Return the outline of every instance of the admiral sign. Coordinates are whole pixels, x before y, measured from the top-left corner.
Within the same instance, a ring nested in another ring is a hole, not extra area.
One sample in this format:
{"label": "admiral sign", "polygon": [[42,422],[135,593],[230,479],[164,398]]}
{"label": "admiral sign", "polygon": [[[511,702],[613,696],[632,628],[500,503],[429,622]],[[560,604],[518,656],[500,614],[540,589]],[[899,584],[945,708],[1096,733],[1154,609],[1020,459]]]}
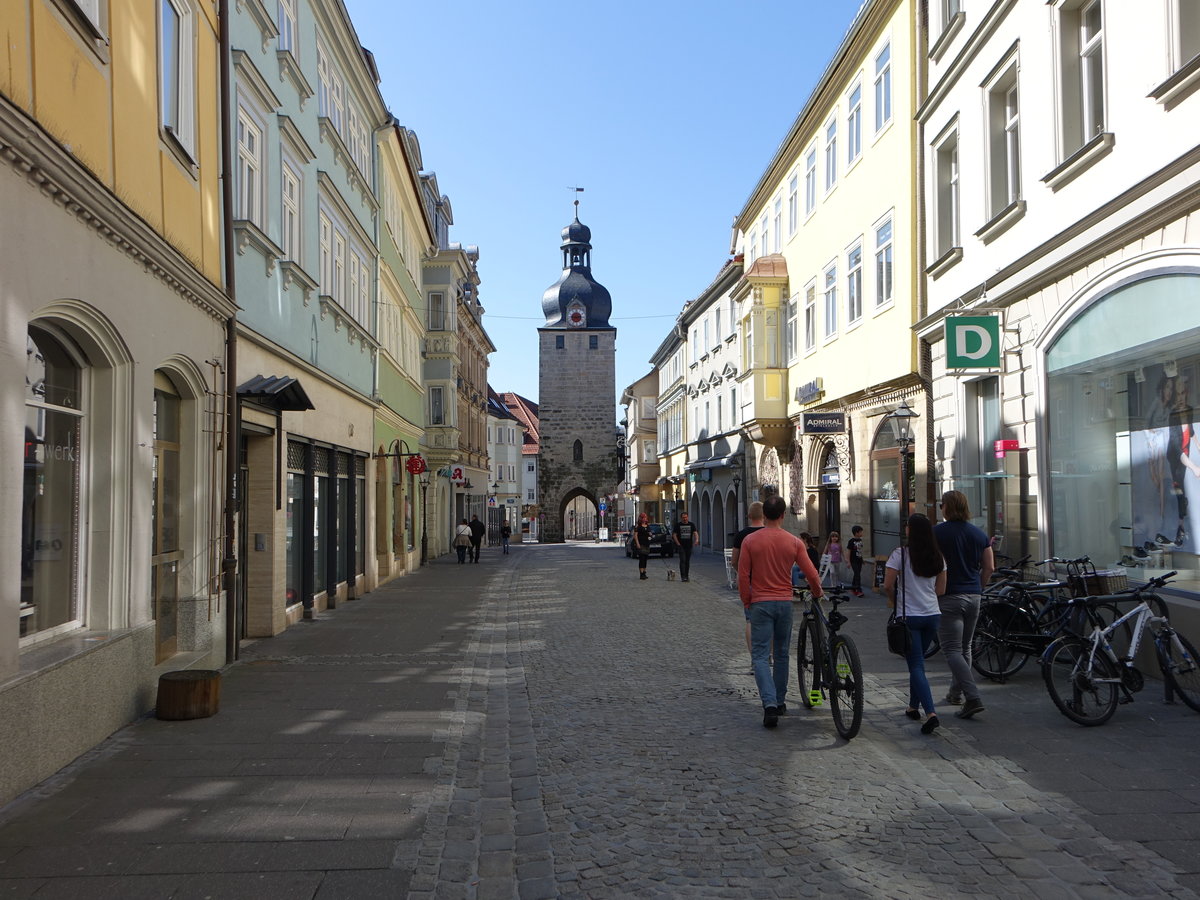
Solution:
{"label": "admiral sign", "polygon": [[803,413],[802,424],[803,434],[836,434],[845,432],[845,413]]}

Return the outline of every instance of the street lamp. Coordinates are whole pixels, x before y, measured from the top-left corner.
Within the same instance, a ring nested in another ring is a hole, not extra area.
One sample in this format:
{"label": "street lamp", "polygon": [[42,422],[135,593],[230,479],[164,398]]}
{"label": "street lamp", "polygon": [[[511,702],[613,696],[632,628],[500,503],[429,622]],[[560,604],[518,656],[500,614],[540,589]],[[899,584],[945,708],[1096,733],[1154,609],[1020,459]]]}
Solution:
{"label": "street lamp", "polygon": [[914,440],[913,435],[914,420],[920,416],[902,399],[896,409],[886,417],[899,450],[899,495],[901,520],[899,524],[903,541],[903,526],[908,514],[908,484],[907,461],[908,450]]}
{"label": "street lamp", "polygon": [[568,511],[568,515],[570,522],[570,529],[572,538],[576,537],[574,528],[575,516],[575,511],[573,508]]}
{"label": "street lamp", "polygon": [[428,470],[420,474],[419,481],[421,489],[422,515],[421,558],[420,556],[421,565],[425,565],[427,561],[428,557],[427,516],[427,489],[430,482]]}

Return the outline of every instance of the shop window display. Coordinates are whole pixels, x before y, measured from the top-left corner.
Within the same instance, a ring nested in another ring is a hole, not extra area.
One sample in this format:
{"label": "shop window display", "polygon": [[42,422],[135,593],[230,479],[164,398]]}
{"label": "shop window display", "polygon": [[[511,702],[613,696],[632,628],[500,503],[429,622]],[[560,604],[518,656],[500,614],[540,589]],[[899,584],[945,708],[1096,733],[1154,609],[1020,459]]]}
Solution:
{"label": "shop window display", "polygon": [[21,566],[20,637],[51,634],[78,622],[77,571],[80,512],[80,476],[82,456],[82,367],[66,344],[46,330],[31,326],[27,336],[26,403]]}
{"label": "shop window display", "polygon": [[1200,422],[1200,274],[1172,272],[1120,286],[1089,306],[1055,341],[1047,353],[1049,533],[1053,554],[1061,556],[1088,555],[1101,566],[1122,567],[1135,581],[1170,569],[1180,571],[1177,587],[1200,590],[1200,447],[1196,432]]}

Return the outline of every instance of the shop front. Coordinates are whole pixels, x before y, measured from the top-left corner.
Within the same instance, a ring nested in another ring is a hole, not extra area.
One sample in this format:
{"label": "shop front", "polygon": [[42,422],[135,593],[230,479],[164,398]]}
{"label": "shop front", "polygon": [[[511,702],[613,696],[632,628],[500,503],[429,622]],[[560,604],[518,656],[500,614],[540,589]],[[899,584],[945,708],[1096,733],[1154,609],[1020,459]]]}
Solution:
{"label": "shop front", "polygon": [[1200,417],[1200,267],[1170,266],[1109,279],[1047,330],[1042,342],[1046,400],[1042,464],[1049,552],[1059,556],[1089,555],[1099,567],[1124,567],[1136,581],[1172,570],[1180,572],[1172,586],[1191,591],[1200,591],[1200,451],[1195,433]]}

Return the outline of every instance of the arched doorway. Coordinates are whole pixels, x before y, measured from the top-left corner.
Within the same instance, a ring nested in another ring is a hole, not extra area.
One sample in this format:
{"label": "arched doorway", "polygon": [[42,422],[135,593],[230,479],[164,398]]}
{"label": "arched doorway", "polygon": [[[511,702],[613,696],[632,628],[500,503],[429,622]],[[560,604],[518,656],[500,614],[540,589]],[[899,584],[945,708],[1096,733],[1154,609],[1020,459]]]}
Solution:
{"label": "arched doorway", "polygon": [[840,496],[841,474],[836,449],[833,443],[827,443],[822,447],[820,478],[820,496],[821,534],[823,539],[835,531],[840,531]]}
{"label": "arched doorway", "polygon": [[715,552],[722,552],[727,544],[727,533],[725,504],[719,491],[715,496],[712,506],[712,527],[710,548]]}
{"label": "arched doorway", "polygon": [[594,496],[581,489],[569,493],[564,499],[560,511],[560,521],[564,538],[568,540],[594,539],[598,521],[598,509]]}

